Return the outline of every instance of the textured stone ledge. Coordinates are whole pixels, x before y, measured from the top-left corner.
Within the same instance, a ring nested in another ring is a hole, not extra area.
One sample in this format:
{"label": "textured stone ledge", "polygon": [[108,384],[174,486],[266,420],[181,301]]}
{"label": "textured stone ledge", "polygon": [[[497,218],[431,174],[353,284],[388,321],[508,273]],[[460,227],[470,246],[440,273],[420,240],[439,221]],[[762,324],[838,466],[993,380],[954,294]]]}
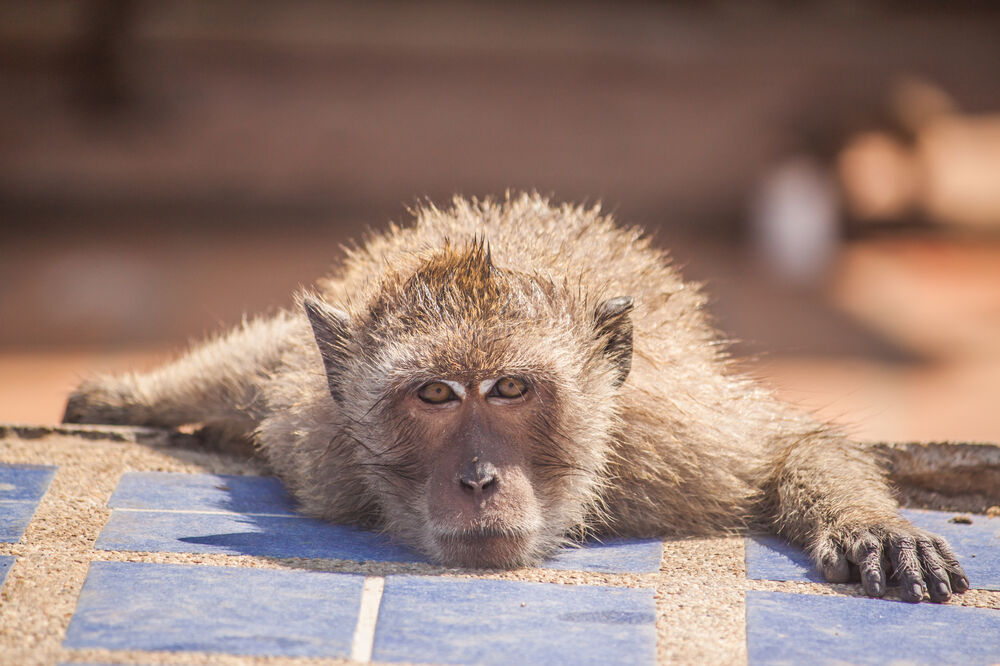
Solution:
{"label": "textured stone ledge", "polygon": [[869,445],[885,456],[890,476],[900,485],[917,487],[948,494],[977,493],[991,495],[1000,499],[1000,445],[985,443],[965,443],[934,442],[930,443],[881,443]]}
{"label": "textured stone ledge", "polygon": [[1000,503],[1000,445],[988,443],[931,442],[927,443],[881,443],[865,444],[881,453],[891,479],[901,491],[905,503],[968,511],[983,511]]}
{"label": "textured stone ledge", "polygon": [[0,439],[12,437],[25,440],[43,439],[55,436],[68,436],[91,440],[99,440],[135,443],[157,446],[197,446],[203,442],[198,435],[170,429],[132,426],[60,424],[58,425],[6,424],[0,423]]}

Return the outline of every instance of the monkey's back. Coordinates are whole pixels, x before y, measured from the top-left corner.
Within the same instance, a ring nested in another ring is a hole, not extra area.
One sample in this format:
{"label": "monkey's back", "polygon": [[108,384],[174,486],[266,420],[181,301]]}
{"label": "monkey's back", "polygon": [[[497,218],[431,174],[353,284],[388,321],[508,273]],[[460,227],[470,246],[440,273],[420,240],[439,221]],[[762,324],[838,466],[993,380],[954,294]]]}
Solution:
{"label": "monkey's back", "polygon": [[584,294],[589,302],[617,296],[631,296],[635,301],[634,322],[637,352],[652,362],[695,356],[707,361],[715,357],[718,347],[710,344],[716,336],[702,310],[705,300],[697,284],[685,283],[672,267],[666,253],[651,246],[649,238],[635,228],[622,228],[602,214],[599,207],[554,206],[537,194],[526,194],[501,202],[454,199],[451,209],[441,209],[431,206],[417,210],[415,224],[405,227],[393,226],[386,232],[370,236],[364,244],[349,249],[343,265],[318,283],[325,299],[355,313],[363,311],[365,302],[381,280],[390,273],[406,275],[416,270],[424,260],[447,245],[461,245],[481,240],[489,244],[493,264],[502,269],[539,274],[557,284]]}

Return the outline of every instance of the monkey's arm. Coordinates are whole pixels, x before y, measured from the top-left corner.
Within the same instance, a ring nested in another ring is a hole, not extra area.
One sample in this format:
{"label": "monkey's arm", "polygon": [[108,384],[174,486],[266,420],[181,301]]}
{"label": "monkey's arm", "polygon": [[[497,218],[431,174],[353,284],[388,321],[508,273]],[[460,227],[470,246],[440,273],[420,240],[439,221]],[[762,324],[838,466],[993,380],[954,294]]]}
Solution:
{"label": "monkey's arm", "polygon": [[200,423],[209,424],[222,433],[234,436],[248,436],[262,416],[261,384],[275,371],[298,329],[307,336],[305,320],[297,320],[284,312],[275,317],[247,322],[226,335],[195,347],[179,358],[150,372],[99,376],[85,381],[69,396],[63,422],[164,426],[175,426]]}
{"label": "monkey's arm", "polygon": [[919,602],[926,590],[933,602],[946,602],[953,593],[962,593],[969,588],[968,579],[944,538],[915,527],[900,517],[883,472],[873,455],[856,444],[818,429],[775,448],[765,466],[761,484],[763,512],[782,536],[804,547],[829,582],[848,582],[854,573],[859,574],[865,593],[880,598],[886,591],[887,577],[898,579],[904,601]]}
{"label": "monkey's arm", "polygon": [[688,385],[686,393],[662,381],[663,390],[652,383],[642,391],[625,392],[624,430],[610,461],[603,499],[608,508],[605,530],[635,536],[715,534],[753,524],[764,526],[803,547],[830,582],[845,582],[859,575],[867,595],[883,597],[889,577],[899,581],[904,599],[918,602],[927,591],[932,601],[941,602],[969,588],[968,580],[945,539],[915,527],[900,516],[885,475],[874,454],[743,381],[719,374]]}

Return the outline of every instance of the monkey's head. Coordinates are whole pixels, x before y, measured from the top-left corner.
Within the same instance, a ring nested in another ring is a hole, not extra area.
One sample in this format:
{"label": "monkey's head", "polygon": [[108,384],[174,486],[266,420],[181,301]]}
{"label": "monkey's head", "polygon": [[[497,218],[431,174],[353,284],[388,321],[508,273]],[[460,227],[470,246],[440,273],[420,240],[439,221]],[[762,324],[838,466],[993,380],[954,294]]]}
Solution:
{"label": "monkey's head", "polygon": [[316,299],[302,300],[325,365],[341,439],[336,445],[350,446],[357,468],[376,498],[387,531],[445,565],[475,567],[511,567],[536,562],[601,510],[600,494],[615,432],[620,426],[615,395],[629,373],[632,353],[631,298],[594,298],[569,285],[511,267],[496,266],[484,241],[459,248],[450,247],[421,259],[415,270],[393,276],[379,284],[357,312],[346,313]]}

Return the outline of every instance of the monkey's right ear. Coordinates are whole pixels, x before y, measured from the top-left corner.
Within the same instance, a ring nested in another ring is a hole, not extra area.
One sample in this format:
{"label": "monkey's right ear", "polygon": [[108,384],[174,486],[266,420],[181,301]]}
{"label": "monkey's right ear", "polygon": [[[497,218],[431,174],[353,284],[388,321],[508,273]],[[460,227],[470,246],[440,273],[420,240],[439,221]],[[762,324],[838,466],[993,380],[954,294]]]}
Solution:
{"label": "monkey's right ear", "polygon": [[330,392],[336,401],[342,402],[342,395],[337,378],[349,354],[348,347],[350,319],[348,314],[314,298],[306,297],[301,301],[312,328],[315,339],[324,363]]}
{"label": "monkey's right ear", "polygon": [[621,386],[630,372],[633,352],[633,328],[630,315],[634,306],[634,299],[628,295],[605,300],[596,307],[594,314],[595,329],[598,337],[605,340],[604,353],[618,370],[615,386]]}

